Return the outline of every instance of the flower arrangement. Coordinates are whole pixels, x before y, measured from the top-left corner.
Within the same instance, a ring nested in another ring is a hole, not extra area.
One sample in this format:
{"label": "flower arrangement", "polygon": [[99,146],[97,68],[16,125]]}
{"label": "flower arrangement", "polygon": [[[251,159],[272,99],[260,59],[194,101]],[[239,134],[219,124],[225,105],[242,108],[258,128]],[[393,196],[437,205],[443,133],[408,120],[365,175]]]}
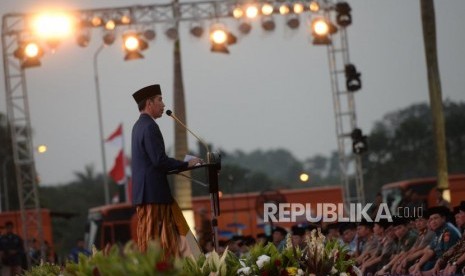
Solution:
{"label": "flower arrangement", "polygon": [[239,257],[226,249],[222,256],[215,252],[203,255],[196,259],[192,257],[183,259],[174,259],[165,257],[161,248],[156,242],[150,243],[146,252],[142,254],[133,242],[129,242],[122,248],[115,245],[102,251],[93,250],[92,256],[79,255],[79,263],[68,263],[63,267],[50,264],[42,264],[27,271],[24,275],[31,276],[47,276],[54,275],[67,276],[90,275],[94,276],[119,275],[175,275],[198,276],[245,276],[249,275],[270,276],[308,276],[313,275],[317,276],[330,275],[349,276],[362,275],[353,265],[353,261],[348,254],[348,249],[337,241],[326,240],[319,230],[315,230],[307,237],[305,249],[301,249],[292,245],[290,235],[287,236],[286,246],[280,253],[272,242],[265,245],[259,244],[252,247],[246,255]]}
{"label": "flower arrangement", "polygon": [[320,229],[316,230],[312,230],[310,236],[307,236],[306,243],[307,244],[302,258],[304,263],[303,267],[306,267],[306,273],[317,275],[339,275],[343,274],[348,275],[358,275],[358,271],[354,267],[354,262],[350,257],[348,253],[348,249],[336,240],[326,240],[326,237],[321,233]]}

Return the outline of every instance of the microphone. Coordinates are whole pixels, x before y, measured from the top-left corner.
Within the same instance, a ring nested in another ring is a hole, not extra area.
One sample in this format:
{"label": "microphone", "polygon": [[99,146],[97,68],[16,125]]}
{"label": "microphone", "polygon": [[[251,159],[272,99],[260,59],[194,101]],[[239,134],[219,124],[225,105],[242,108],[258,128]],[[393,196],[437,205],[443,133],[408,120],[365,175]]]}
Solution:
{"label": "microphone", "polygon": [[182,126],[194,136],[205,148],[207,152],[207,162],[210,163],[209,157],[210,153],[210,150],[208,144],[206,143],[199,137],[195,134],[180,120],[179,120],[171,110],[167,110],[166,113],[167,115],[171,117],[178,123]]}

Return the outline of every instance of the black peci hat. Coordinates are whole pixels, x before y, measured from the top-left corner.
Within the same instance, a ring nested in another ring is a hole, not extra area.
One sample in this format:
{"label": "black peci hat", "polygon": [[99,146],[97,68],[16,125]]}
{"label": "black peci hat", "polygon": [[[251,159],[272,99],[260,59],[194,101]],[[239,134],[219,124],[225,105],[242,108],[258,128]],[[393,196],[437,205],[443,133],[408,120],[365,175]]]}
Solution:
{"label": "black peci hat", "polygon": [[449,217],[451,213],[449,209],[450,208],[448,208],[444,206],[433,206],[435,207],[430,207],[427,211],[428,215],[428,219],[431,215],[436,214],[437,214],[443,217],[449,218],[447,217]]}
{"label": "black peci hat", "polygon": [[296,235],[301,236],[305,235],[305,228],[304,228],[299,225],[295,225],[291,227],[291,229],[292,235]]}
{"label": "black peci hat", "polygon": [[460,205],[459,206],[459,210],[463,212],[465,212],[465,201],[461,201]]}
{"label": "black peci hat", "polygon": [[273,229],[272,233],[276,232],[280,232],[283,236],[286,236],[287,235],[287,231],[283,228],[279,226],[277,226]]}
{"label": "black peci hat", "polygon": [[157,95],[162,95],[160,85],[156,84],[154,85],[150,85],[143,88],[137,91],[132,95],[137,104],[147,99]]}

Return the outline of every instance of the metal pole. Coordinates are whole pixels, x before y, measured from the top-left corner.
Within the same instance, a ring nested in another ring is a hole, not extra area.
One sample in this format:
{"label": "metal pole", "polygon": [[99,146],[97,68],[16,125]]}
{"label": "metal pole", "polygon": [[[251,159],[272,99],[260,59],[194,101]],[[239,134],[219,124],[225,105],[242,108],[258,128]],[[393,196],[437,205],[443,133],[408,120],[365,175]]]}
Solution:
{"label": "metal pole", "polygon": [[103,183],[105,200],[105,204],[110,204],[109,189],[107,176],[106,155],[104,141],[103,125],[101,105],[100,88],[98,74],[98,67],[97,60],[99,53],[103,50],[104,46],[102,43],[94,54],[93,64],[94,66],[94,76],[96,92],[97,102],[98,117],[99,125],[100,143],[102,159],[103,175]]}
{"label": "metal pole", "polygon": [[[7,177],[6,166],[8,162],[12,160],[12,157],[7,155],[3,162],[2,173],[3,171],[3,192],[4,192],[3,196],[5,199],[5,211],[8,211],[9,209],[9,201],[8,192]],[[0,210],[2,210],[1,207],[1,203],[0,206]]]}

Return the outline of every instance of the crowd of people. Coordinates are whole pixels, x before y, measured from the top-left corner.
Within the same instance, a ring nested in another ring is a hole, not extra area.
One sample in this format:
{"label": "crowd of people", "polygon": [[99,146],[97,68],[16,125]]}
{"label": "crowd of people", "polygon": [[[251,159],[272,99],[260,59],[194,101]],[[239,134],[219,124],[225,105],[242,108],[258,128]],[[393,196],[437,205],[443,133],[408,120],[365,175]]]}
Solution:
{"label": "crowd of people", "polygon": [[[247,254],[251,246],[257,243],[265,243],[272,242],[279,251],[285,247],[288,232],[291,236],[293,245],[302,248],[306,246],[306,236],[314,229],[321,228],[327,240],[335,239],[347,247],[356,265],[364,275],[465,275],[465,200],[459,205],[454,207],[452,212],[447,206],[436,206],[429,208],[419,215],[408,217],[395,216],[391,219],[382,219],[373,221],[363,220],[359,223],[347,222],[340,223],[295,225],[288,231],[282,227],[277,226],[273,228],[271,236],[260,234],[256,237],[246,236],[234,236],[226,241],[220,240],[218,249],[220,253],[227,248],[239,257]],[[207,242],[204,247],[204,251],[208,252],[214,249],[211,242]]]}

